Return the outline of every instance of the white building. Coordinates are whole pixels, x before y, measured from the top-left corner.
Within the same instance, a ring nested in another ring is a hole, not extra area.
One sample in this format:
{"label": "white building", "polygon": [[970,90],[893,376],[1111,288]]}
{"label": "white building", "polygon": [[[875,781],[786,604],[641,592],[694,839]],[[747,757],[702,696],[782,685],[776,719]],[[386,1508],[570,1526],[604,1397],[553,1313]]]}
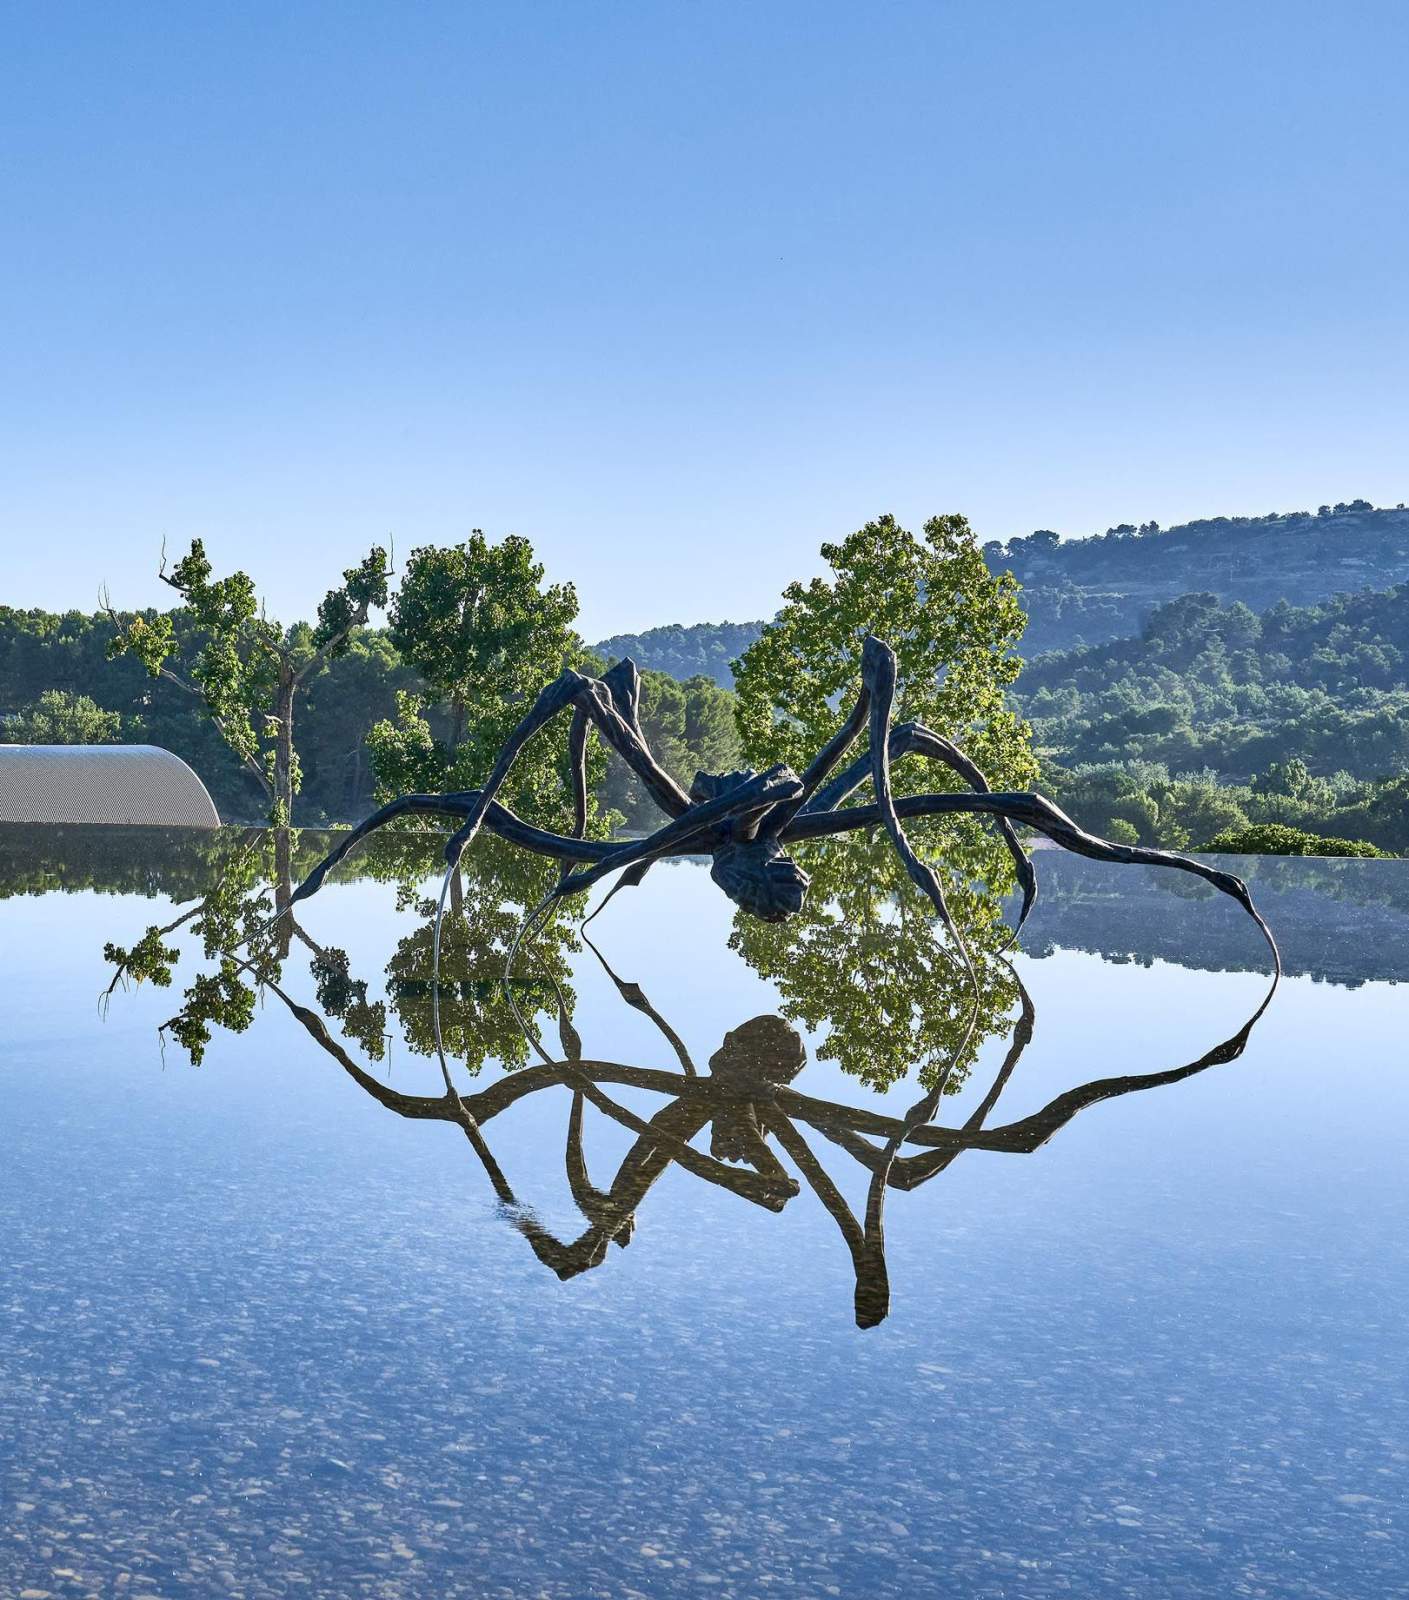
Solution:
{"label": "white building", "polygon": [[0,745],[0,822],[175,826],[211,828],[221,825],[218,812],[199,776],[182,760],[163,748],[147,745]]}

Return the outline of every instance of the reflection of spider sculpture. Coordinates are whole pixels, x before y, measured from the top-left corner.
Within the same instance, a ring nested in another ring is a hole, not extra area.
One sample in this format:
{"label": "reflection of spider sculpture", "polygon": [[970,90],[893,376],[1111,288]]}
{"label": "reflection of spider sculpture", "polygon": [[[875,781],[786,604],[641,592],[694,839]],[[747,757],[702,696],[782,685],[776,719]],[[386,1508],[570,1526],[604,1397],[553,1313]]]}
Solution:
{"label": "reflection of spider sculpture", "polygon": [[[939,879],[913,849],[904,831],[903,818],[973,813],[995,816],[1014,861],[1023,891],[1019,928],[1036,898],[1036,877],[1013,824],[1032,827],[1068,850],[1103,861],[1175,867],[1196,874],[1238,901],[1257,922],[1277,958],[1276,946],[1241,879],[1185,856],[1156,849],[1115,844],[1087,833],[1039,793],[993,793],[980,769],[952,742],[914,722],[891,726],[898,679],[896,657],[888,645],[870,635],[863,642],[860,695],[841,727],[800,777],[782,764],[764,772],[698,773],[688,795],[658,763],[647,746],[638,717],[639,673],[628,658],[597,680],[568,670],[547,687],[508,740],[483,789],[455,793],[407,795],[387,804],[346,836],[294,893],[294,901],[313,894],[329,871],[366,835],[402,814],[440,814],[464,819],[445,847],[446,862],[452,869],[481,826],[523,847],[564,861],[564,872],[550,899],[584,890],[619,869],[622,884],[638,883],[654,861],[672,855],[710,853],[713,879],[738,906],[761,919],[780,922],[803,906],[809,878],[784,850],[789,845],[880,823],[886,829],[912,880],[926,893],[946,926],[950,925]],[[577,829],[571,838],[523,822],[495,799],[518,753],[533,734],[569,706],[573,711],[570,738]],[[619,754],[671,820],[647,838],[623,844],[587,840],[586,740],[591,726]],[[970,785],[967,790],[896,798],[891,791],[890,762],[910,753],[937,760]],[[868,752],[826,781],[864,730],[868,736]],[[869,775],[876,795],[872,805],[844,805]]]}
{"label": "reflection of spider sculpture", "polygon": [[[800,1193],[800,1185],[769,1147],[770,1135],[834,1220],[853,1261],[857,1325],[874,1326],[888,1315],[890,1294],[884,1247],[884,1204],[888,1189],[910,1191],[946,1170],[967,1149],[1031,1154],[1090,1104],[1177,1082],[1239,1057],[1277,984],[1239,1031],[1192,1063],[1163,1071],[1095,1080],[1061,1094],[1035,1113],[991,1130],[984,1126],[1034,1033],[1034,1008],[1019,979],[1021,1011],[1009,1050],[990,1089],[961,1128],[948,1128],[933,1122],[944,1087],[942,1080],[901,1119],[805,1095],[789,1087],[806,1062],[802,1040],[789,1024],[773,1014],[757,1017],[730,1031],[701,1075],[683,1042],[635,984],[621,981],[593,947],[622,999],[651,1019],[680,1063],[679,1070],[650,1069],[583,1057],[580,1042],[561,1004],[558,1022],[562,1058],[509,1074],[481,1090],[461,1095],[447,1077],[444,1095],[413,1095],[394,1089],[368,1073],[330,1033],[321,1016],[270,985],[312,1037],[368,1095],[401,1117],[448,1122],[460,1127],[485,1169],[497,1198],[538,1258],[564,1281],[604,1263],[611,1243],[624,1247],[632,1240],[636,1210],[672,1163],[775,1214]],[[575,1240],[561,1241],[519,1200],[485,1140],[485,1125],[521,1100],[558,1087],[571,1092],[565,1159],[569,1192],[588,1224]],[[583,1138],[587,1103],[637,1135],[607,1189],[596,1188],[589,1177]],[[859,1219],[805,1137],[800,1125],[810,1126],[870,1173],[864,1210]],[[603,1084],[667,1096],[666,1104],[647,1120],[612,1099]],[[708,1155],[690,1143],[708,1124],[711,1135]],[[901,1156],[905,1144],[920,1147],[916,1154]]]}

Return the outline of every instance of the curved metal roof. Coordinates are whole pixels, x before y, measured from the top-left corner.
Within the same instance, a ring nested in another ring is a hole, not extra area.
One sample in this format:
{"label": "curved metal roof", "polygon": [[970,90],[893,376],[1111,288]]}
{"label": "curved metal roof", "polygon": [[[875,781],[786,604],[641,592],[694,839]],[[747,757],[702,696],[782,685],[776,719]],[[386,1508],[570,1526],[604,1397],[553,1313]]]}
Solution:
{"label": "curved metal roof", "polygon": [[0,745],[0,822],[183,826],[207,828],[220,826],[219,815],[201,779],[184,761],[166,749],[149,745]]}

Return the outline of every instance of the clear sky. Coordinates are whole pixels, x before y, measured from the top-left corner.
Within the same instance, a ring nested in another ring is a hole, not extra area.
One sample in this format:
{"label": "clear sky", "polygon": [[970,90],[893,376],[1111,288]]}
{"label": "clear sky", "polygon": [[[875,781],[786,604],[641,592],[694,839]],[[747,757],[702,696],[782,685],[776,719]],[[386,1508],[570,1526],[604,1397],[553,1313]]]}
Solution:
{"label": "clear sky", "polygon": [[933,511],[964,511],[985,539],[1050,527],[1074,535],[1129,521],[1409,499],[1409,115],[1409,5],[1394,3],[1058,3],[729,0],[164,4],[0,3],[0,604],[91,607],[103,580],[120,606],[163,601],[155,558],[200,534],[220,566],[245,566],[284,619],[304,613],[372,541],[451,542],[472,528],[529,535],[553,575],[577,582],[586,637],[666,623],[767,615],[786,581],[819,570],[817,546],[887,509],[914,523]]}

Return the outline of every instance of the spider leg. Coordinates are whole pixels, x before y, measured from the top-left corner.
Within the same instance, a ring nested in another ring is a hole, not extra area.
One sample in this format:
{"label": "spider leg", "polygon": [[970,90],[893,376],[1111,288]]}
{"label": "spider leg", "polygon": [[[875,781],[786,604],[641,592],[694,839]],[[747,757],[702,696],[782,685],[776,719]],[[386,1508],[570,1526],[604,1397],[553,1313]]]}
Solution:
{"label": "spider leg", "polygon": [[602,1230],[606,1237],[624,1247],[630,1240],[635,1217],[629,1214],[624,1217],[615,1209],[607,1193],[596,1188],[591,1182],[583,1145],[583,1119],[584,1097],[580,1091],[574,1091],[569,1119],[565,1158],[565,1166],[569,1187],[573,1200],[589,1223]]}
{"label": "spider leg", "polygon": [[880,819],[911,879],[929,898],[942,922],[957,938],[938,879],[932,868],[917,855],[904,831],[891,789],[890,760],[890,718],[896,692],[898,671],[895,654],[890,647],[868,637],[863,654],[863,681],[870,694],[869,759]]}
{"label": "spider leg", "polygon": [[[660,805],[670,815],[677,818],[690,809],[690,799],[651,754],[637,728],[622,715],[612,686],[568,669],[540,692],[535,704],[511,734],[462,826],[446,845],[446,864],[453,865],[476,835],[489,808],[524,744],[556,715],[570,705],[589,719],[609,745],[631,766]],[[623,693],[628,693],[629,673],[617,679]],[[583,775],[583,803],[585,809],[585,766],[578,766]]]}
{"label": "spider leg", "polygon": [[[588,794],[587,789],[586,756],[590,722],[584,710],[578,706],[574,712],[569,738],[569,756],[572,773],[574,796],[574,819],[573,836],[580,839],[586,836]],[[571,869],[572,862],[564,862],[564,874]]]}
{"label": "spider leg", "polygon": [[[604,673],[600,681],[605,685],[618,712],[637,738],[641,752],[654,763],[647,741],[639,720],[640,676],[634,660],[627,656]],[[574,775],[576,822],[575,832],[578,837],[585,835],[586,811],[586,752],[587,720],[582,710],[575,712],[571,738],[571,753]],[[606,898],[610,899],[620,888],[638,886],[652,865],[647,860],[633,872],[626,873]],[[659,775],[653,793],[658,803],[672,815],[679,815],[674,798],[666,805]],[[568,877],[572,863],[564,863],[563,878]],[[597,915],[607,903],[605,899],[592,914]]]}
{"label": "spider leg", "polygon": [[[1010,967],[1019,989],[1021,1010],[1008,1051],[994,1081],[984,1098],[964,1124],[963,1133],[975,1134],[981,1130],[1001,1095],[1032,1038],[1035,1024],[1035,1010],[1029,994],[1016,972]],[[956,1149],[907,1158],[896,1158],[888,1181],[893,1188],[912,1189],[948,1167],[960,1152]]]}
{"label": "spider leg", "polygon": [[[746,822],[795,794],[801,781],[783,764],[757,774],[708,801],[701,802],[647,838],[630,842],[601,856],[594,866],[563,876],[521,923],[507,956],[503,978],[511,1006],[517,1011],[508,982],[520,947],[531,926],[536,929],[559,899],[585,890],[612,872],[626,867],[622,882],[638,883],[654,861],[668,855],[684,853],[715,837],[717,827],[738,819]],[[437,930],[444,902],[444,889],[437,914]],[[518,1018],[528,1037],[532,1037],[522,1017]]]}
{"label": "spider leg", "polygon": [[[636,1213],[649,1192],[672,1164],[682,1164],[681,1152],[697,1161],[685,1169],[776,1213],[799,1191],[796,1184],[782,1169],[773,1181],[760,1183],[758,1174],[721,1165],[693,1150],[688,1141],[709,1121],[713,1108],[709,1100],[703,1096],[696,1103],[674,1102],[653,1116],[622,1161],[609,1190],[579,1189],[585,1178],[585,1166],[579,1170],[573,1196],[592,1224],[582,1239],[569,1246],[557,1246],[562,1262],[547,1261],[564,1278],[601,1263],[610,1240],[624,1246],[630,1239]],[[570,1131],[570,1141],[581,1134],[580,1121],[575,1135]]]}
{"label": "spider leg", "polygon": [[1062,1093],[1031,1115],[992,1129],[967,1125],[961,1130],[932,1124],[911,1125],[910,1119],[898,1119],[814,1099],[784,1087],[775,1095],[779,1114],[805,1122],[847,1149],[841,1134],[847,1129],[953,1152],[971,1149],[1027,1155],[1044,1145],[1086,1108],[1104,1101],[1181,1082],[1214,1066],[1226,1065],[1240,1058],[1255,1027],[1268,1009],[1280,983],[1275,977],[1256,1009],[1232,1036],[1210,1049],[1193,1062],[1151,1073],[1097,1079]]}
{"label": "spider leg", "polygon": [[[933,869],[916,854],[904,830],[890,784],[890,717],[897,686],[898,667],[894,651],[880,642],[872,649],[869,638],[863,656],[863,682],[870,691],[869,755],[879,817],[912,881],[927,895],[956,948],[972,989],[973,1003],[968,1024],[943,1075],[928,1094],[907,1116],[907,1121],[928,1120],[930,1106],[938,1103],[954,1062],[961,1058],[977,1021],[979,1008],[979,980],[965,939],[949,915],[943,889]],[[890,1169],[903,1141],[897,1138],[888,1144],[883,1160],[874,1175],[868,1196],[864,1226],[868,1248],[884,1271],[884,1211],[886,1187]]]}
{"label": "spider leg", "polygon": [[[800,791],[795,797],[773,809],[759,825],[758,834],[763,837],[776,837],[785,829],[795,815],[805,807],[829,774],[866,727],[872,699],[872,671],[881,653],[889,648],[869,633],[863,642],[862,661],[862,685],[855,704],[843,723],[802,774]],[[868,758],[863,756],[858,763],[863,774],[869,767]]]}
{"label": "spider leg", "polygon": [[[989,784],[981,769],[956,744],[917,722],[899,725],[892,733],[893,755],[915,754],[940,761],[960,776],[977,792],[991,792]],[[1038,886],[1034,864],[1019,838],[1013,823],[1006,816],[998,816],[998,827],[1011,856],[1023,897],[1012,939],[1017,937],[1035,904]]]}
{"label": "spider leg", "polygon": [[[894,805],[899,817],[950,814],[981,814],[999,816],[1035,829],[1070,851],[1102,862],[1170,867],[1196,875],[1236,901],[1251,916],[1266,940],[1280,975],[1280,954],[1270,928],[1257,910],[1245,883],[1240,878],[1180,853],[1145,846],[1117,844],[1086,832],[1052,802],[1036,792],[954,792],[901,797]],[[782,842],[786,844],[876,825],[886,819],[879,804],[801,813],[783,833]]]}
{"label": "spider leg", "polygon": [[[618,713],[635,737],[638,747],[637,758],[647,757],[656,767],[639,720],[640,675],[633,660],[628,657],[615,664],[599,681],[606,687]],[[586,749],[591,720],[583,705],[575,708],[570,735],[569,748],[574,790],[574,837],[585,838],[587,813]],[[655,773],[652,789],[659,803],[667,795],[671,803],[663,806],[672,816],[680,814],[677,801],[665,788],[664,783],[670,777],[661,770]]]}
{"label": "spider leg", "polygon": [[639,722],[640,674],[633,658],[627,657],[619,661],[604,673],[600,680],[606,686],[619,713],[637,735],[643,746],[646,742]]}
{"label": "spider leg", "polygon": [[569,668],[541,691],[532,708],[509,736],[484,787],[478,791],[462,825],[445,845],[445,858],[448,866],[453,867],[478,832],[490,804],[505,780],[514,760],[529,738],[561,711],[576,702],[579,694],[589,681]]}
{"label": "spider leg", "polygon": [[[354,848],[373,832],[402,815],[442,815],[464,817],[480,794],[473,790],[442,794],[416,793],[402,796],[379,809],[345,835],[328,855],[313,868],[291,896],[289,906],[316,893],[329,872],[348,856]],[[602,841],[581,841],[534,827],[495,801],[486,812],[485,825],[496,835],[539,854],[569,861],[596,860],[611,852],[615,847]]]}
{"label": "spider leg", "polygon": [[[982,793],[992,792],[986,776],[974,761],[955,743],[917,722],[908,722],[894,726],[890,734],[889,747],[892,762],[911,753],[939,761],[967,782],[972,789]],[[1034,865],[1023,847],[1011,820],[999,814],[997,823],[1014,863],[1023,899],[1013,938],[1021,930],[1036,900],[1037,882]],[[820,812],[837,808],[861,786],[869,772],[869,756],[863,756],[854,761],[817,795],[810,810]]]}
{"label": "spider leg", "polygon": [[667,1021],[653,1006],[637,982],[620,979],[593,941],[582,931],[580,935],[614,985],[620,996],[627,1005],[647,1016],[666,1039],[680,1063],[685,1074],[693,1077],[699,1074],[684,1042]]}
{"label": "spider leg", "polygon": [[774,1107],[762,1113],[767,1129],[773,1133],[836,1223],[852,1260],[855,1281],[854,1306],[857,1325],[863,1328],[879,1325],[889,1312],[890,1293],[882,1237],[879,1250],[874,1247],[876,1242],[857,1220],[841,1192],[795,1125]]}
{"label": "spider leg", "polygon": [[317,866],[312,869],[290,897],[290,904],[306,899],[317,891],[330,871],[346,858],[361,841],[377,829],[403,815],[464,815],[469,809],[474,794],[451,793],[442,795],[412,793],[402,796],[381,807],[345,835]]}
{"label": "spider leg", "polygon": [[[955,1135],[957,1140],[979,1134],[1013,1074],[1033,1035],[1036,1011],[1026,989],[1015,972],[1022,1007],[1011,1042],[997,1075],[983,1099]],[[957,1143],[909,1157],[894,1157],[886,1177],[888,1187],[907,1191],[917,1187],[948,1168],[968,1145]],[[886,1157],[886,1152],[852,1129],[844,1126],[826,1126],[821,1131],[874,1174]]]}
{"label": "spider leg", "polygon": [[[894,659],[889,647],[869,634],[862,645],[862,689],[849,716],[802,775],[803,790],[797,798],[775,808],[759,827],[760,834],[773,837],[783,833],[803,809],[823,811],[839,807],[871,774],[875,762],[868,750],[823,787],[823,783],[865,727],[871,712],[873,688],[887,655]],[[975,789],[987,793],[991,788],[981,769],[953,742],[916,722],[896,725],[890,732],[888,746],[891,761],[913,752],[942,762]],[[999,826],[1013,860],[1023,892],[1023,902],[1014,936],[1020,930],[1035,901],[1037,888],[1035,871],[1010,821],[1000,816]]]}
{"label": "spider leg", "polygon": [[[663,810],[676,819],[691,809],[691,800],[651,753],[639,725],[639,672],[629,658],[615,665],[600,681],[568,670],[545,689],[507,742],[484,789],[438,794],[410,794],[384,805],[346,835],[294,892],[289,905],[315,894],[329,872],[369,834],[398,817],[410,814],[461,816],[463,823],[445,847],[447,864],[453,866],[482,825],[511,842],[572,865],[612,854],[613,846],[585,839],[587,796],[585,754],[589,723],[637,774]],[[575,833],[570,837],[535,828],[498,803],[496,795],[520,749],[538,729],[569,704],[575,709],[570,744],[574,775]]]}
{"label": "spider leg", "polygon": [[1280,969],[1262,1000],[1238,1031],[1190,1063],[1157,1072],[1095,1080],[1060,1095],[1029,1116],[976,1136],[973,1147],[1015,1153],[1031,1153],[1044,1145],[1083,1110],[1102,1101],[1183,1081],[1214,1066],[1227,1065],[1241,1057],[1253,1030],[1270,1005],[1280,982]]}

